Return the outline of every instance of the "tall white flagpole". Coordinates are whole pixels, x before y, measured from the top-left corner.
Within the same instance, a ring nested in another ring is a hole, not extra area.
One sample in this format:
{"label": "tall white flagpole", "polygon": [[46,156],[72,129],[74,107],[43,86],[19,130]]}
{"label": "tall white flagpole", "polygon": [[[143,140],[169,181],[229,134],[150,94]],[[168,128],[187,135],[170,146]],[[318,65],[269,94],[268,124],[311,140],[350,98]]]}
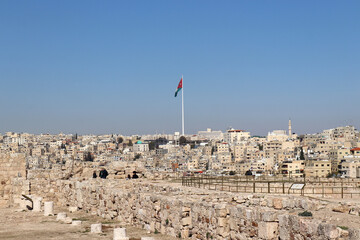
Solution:
{"label": "tall white flagpole", "polygon": [[182,134],[184,137],[184,80],[182,75]]}

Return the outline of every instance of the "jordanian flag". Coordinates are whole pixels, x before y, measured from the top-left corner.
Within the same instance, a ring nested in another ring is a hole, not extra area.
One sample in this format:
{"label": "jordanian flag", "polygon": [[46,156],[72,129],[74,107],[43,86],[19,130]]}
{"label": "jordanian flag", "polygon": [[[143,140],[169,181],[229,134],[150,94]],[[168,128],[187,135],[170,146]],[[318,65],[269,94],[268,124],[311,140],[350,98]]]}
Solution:
{"label": "jordanian flag", "polygon": [[179,83],[175,93],[175,97],[177,97],[178,92],[182,89],[182,80],[183,82],[182,77]]}

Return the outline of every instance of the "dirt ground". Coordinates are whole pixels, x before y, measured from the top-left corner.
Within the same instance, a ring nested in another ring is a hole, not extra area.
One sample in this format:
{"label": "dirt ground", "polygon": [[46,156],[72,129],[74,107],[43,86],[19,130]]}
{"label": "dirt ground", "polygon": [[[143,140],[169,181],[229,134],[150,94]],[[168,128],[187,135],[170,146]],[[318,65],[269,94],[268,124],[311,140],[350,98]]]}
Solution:
{"label": "dirt ground", "polygon": [[[93,216],[89,214],[85,214],[81,212],[72,213],[68,213],[68,216],[83,221],[81,226],[74,226],[56,221],[56,216],[43,216],[43,213],[39,213],[28,211],[19,211],[15,209],[8,208],[4,209],[0,209],[0,239],[23,240],[58,240],[62,239],[71,240],[89,240],[102,239],[113,240],[113,227],[126,227],[128,237],[132,240],[140,240],[140,238],[146,236],[153,237],[157,240],[175,240],[175,238],[158,234],[148,234],[145,230],[129,226],[120,225],[117,221],[110,221],[97,216]],[[94,223],[103,223],[103,234],[96,234],[90,233],[90,225]]]}

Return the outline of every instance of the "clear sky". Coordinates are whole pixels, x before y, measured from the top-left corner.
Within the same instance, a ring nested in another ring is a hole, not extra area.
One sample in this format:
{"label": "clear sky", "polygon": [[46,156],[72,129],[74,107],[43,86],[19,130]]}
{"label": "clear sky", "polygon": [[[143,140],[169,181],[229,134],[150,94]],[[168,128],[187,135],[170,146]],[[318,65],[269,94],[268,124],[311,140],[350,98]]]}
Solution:
{"label": "clear sky", "polygon": [[138,1],[23,1],[1,0],[0,5],[0,132],[11,131],[37,133],[111,133],[134,134],[171,133],[181,130],[181,96],[174,98],[175,90],[182,74],[184,78],[185,116],[185,133],[194,133],[209,127],[215,130],[224,130],[230,126],[263,135],[274,129],[287,129],[288,118],[292,119],[293,131],[300,134],[318,132],[324,129],[344,125],[360,126],[360,1],[276,1],[194,1],[150,0]]}

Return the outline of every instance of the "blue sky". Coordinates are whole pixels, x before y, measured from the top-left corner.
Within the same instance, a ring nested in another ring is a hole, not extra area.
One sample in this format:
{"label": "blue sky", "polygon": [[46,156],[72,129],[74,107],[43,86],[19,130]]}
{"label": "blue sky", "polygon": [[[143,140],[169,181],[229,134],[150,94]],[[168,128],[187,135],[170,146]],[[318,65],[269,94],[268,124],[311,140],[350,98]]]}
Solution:
{"label": "blue sky", "polygon": [[224,130],[230,126],[262,135],[274,129],[286,129],[289,116],[293,123],[293,130],[297,133],[311,133],[342,125],[360,126],[359,96],[360,80],[360,1],[156,1],[4,1],[0,2],[0,81],[1,85],[0,104],[0,132],[10,131],[38,133],[111,133],[134,134],[169,133],[181,130],[181,97],[174,98],[174,93],[182,74],[184,75],[185,119],[186,133],[193,133],[208,128]]}

